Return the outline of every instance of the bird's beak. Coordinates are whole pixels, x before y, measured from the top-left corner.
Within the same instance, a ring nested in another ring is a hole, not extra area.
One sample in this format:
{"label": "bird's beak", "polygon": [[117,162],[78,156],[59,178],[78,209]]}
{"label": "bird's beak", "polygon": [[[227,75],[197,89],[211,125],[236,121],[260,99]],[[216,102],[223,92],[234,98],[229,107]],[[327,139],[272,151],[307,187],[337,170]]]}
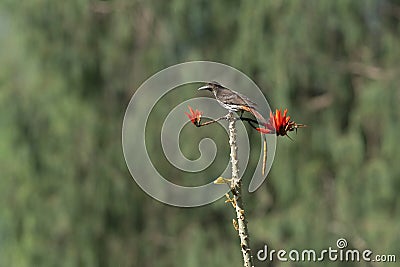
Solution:
{"label": "bird's beak", "polygon": [[199,88],[197,89],[200,90],[211,90],[212,89],[210,85],[205,85]]}

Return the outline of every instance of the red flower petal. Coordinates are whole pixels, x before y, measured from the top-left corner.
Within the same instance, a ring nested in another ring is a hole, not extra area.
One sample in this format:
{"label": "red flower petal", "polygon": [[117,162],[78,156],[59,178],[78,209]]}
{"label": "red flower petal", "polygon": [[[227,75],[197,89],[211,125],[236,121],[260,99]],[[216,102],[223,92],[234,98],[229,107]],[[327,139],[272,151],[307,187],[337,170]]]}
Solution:
{"label": "red flower petal", "polygon": [[201,117],[203,113],[200,111],[196,109],[195,112],[188,104],[188,106],[190,113],[190,114],[186,112],[185,113],[187,116],[191,121],[191,122],[197,126],[200,123]]}
{"label": "red flower petal", "polygon": [[290,121],[291,117],[287,115],[288,111],[286,108],[282,113],[282,109],[276,109],[275,114],[271,111],[270,114],[269,119],[267,123],[264,123],[265,128],[256,128],[256,130],[263,134],[269,134],[276,133],[276,135],[283,135],[281,136],[287,135],[287,132],[292,131],[301,127],[305,127],[305,125],[299,124],[294,123],[296,122]]}

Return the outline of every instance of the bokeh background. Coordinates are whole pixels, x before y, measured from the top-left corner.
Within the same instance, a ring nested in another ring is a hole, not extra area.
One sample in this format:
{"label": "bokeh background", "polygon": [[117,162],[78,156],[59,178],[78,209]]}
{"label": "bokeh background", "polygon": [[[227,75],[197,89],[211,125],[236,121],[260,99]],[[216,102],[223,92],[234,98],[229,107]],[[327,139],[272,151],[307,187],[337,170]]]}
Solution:
{"label": "bokeh background", "polygon": [[[275,160],[267,181],[255,193],[245,195],[253,253],[267,244],[272,249],[322,249],[336,246],[337,238],[346,238],[350,248],[370,249],[377,254],[395,254],[400,261],[400,163],[398,136],[400,131],[400,2],[395,0],[337,1],[195,1],[175,0],[57,1],[45,0],[23,1],[1,0],[0,8],[0,266],[242,266],[238,237],[232,226],[233,211],[222,199],[210,205],[189,209],[172,207],[157,202],[141,191],[130,176],[124,161],[121,144],[121,127],[125,109],[136,88],[157,71],[174,64],[192,60],[211,60],[231,65],[250,76],[264,92],[272,108],[287,108],[295,121],[311,125],[289,139],[279,138]],[[187,177],[167,163],[159,146],[159,130],[149,132],[156,142],[148,144],[158,168],[164,175],[183,182]],[[180,138],[186,156],[195,158],[199,155],[196,137],[216,129],[198,129],[188,124]],[[160,103],[152,116],[161,119],[177,104],[198,94],[195,90],[183,90]],[[222,132],[213,136],[219,145],[219,161],[200,175],[212,179],[228,160],[227,136]],[[288,263],[256,261],[256,266],[319,266],[320,263]],[[397,266],[395,264],[326,262],[327,266]],[[246,172],[245,180],[252,176]]]}

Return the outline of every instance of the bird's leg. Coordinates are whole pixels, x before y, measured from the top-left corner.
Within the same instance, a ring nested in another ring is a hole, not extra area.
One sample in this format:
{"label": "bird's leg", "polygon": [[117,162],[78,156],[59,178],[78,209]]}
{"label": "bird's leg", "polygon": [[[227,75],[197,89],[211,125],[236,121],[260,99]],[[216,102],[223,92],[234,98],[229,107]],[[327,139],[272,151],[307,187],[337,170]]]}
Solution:
{"label": "bird's leg", "polygon": [[[252,128],[257,129],[258,127],[254,125],[252,121],[248,121],[249,124]],[[258,125],[258,124],[257,123],[257,125]]]}
{"label": "bird's leg", "polygon": [[247,121],[252,128],[256,129],[258,127],[255,125],[260,125],[257,123],[259,122],[255,120],[250,118],[241,117],[240,119],[243,121]]}
{"label": "bird's leg", "polygon": [[244,112],[244,110],[240,110],[240,119],[242,120]]}

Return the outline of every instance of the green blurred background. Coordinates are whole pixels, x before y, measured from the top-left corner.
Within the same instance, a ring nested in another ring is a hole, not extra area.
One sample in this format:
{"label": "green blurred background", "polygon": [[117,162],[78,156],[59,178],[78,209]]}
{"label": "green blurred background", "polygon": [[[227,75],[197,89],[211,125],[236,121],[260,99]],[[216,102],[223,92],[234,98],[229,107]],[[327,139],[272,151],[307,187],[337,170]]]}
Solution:
{"label": "green blurred background", "polygon": [[[135,184],[126,167],[121,149],[121,127],[125,109],[136,88],[157,71],[174,64],[192,60],[212,60],[230,65],[244,72],[261,87],[273,108],[288,108],[293,120],[312,126],[292,136],[295,140],[279,138],[275,160],[267,181],[254,193],[245,195],[253,253],[267,244],[272,249],[335,248],[337,238],[346,238],[350,248],[369,248],[376,254],[395,254],[400,258],[400,200],[397,196],[400,188],[400,156],[397,137],[400,130],[400,0],[335,1],[188,1],[184,0],[158,1],[119,0],[113,1],[92,1],[78,0],[62,1],[40,0],[24,1],[0,0],[0,266],[243,266],[238,238],[232,226],[233,211],[222,199],[204,207],[188,209],[171,207],[153,200]],[[162,174],[182,180],[186,177],[169,165],[160,151],[154,157]],[[199,151],[191,139],[200,131],[188,124],[186,137],[180,136],[186,151]],[[316,263],[256,262],[256,266],[321,266]],[[154,115],[160,118],[182,99],[170,98]],[[396,266],[391,264],[335,262],[327,266]],[[228,153],[226,133],[217,138],[222,147],[221,157],[226,164]],[[204,173],[203,177],[214,177],[221,168],[215,165]],[[188,99],[196,95],[197,91],[185,90],[180,97]],[[159,140],[159,132],[154,131],[154,140]]]}

